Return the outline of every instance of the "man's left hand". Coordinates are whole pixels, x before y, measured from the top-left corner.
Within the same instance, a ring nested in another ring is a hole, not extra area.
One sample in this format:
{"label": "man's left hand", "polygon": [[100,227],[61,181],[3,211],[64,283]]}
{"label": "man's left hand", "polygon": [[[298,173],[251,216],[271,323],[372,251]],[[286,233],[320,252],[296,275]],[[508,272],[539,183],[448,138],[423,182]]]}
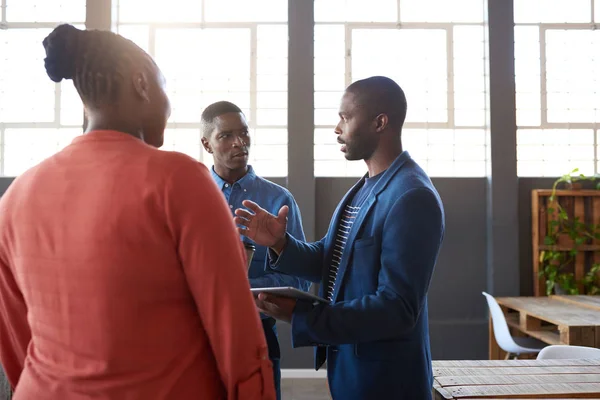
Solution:
{"label": "man's left hand", "polygon": [[259,311],[276,319],[290,323],[292,320],[292,316],[297,300],[295,299],[263,293],[259,293],[256,303]]}

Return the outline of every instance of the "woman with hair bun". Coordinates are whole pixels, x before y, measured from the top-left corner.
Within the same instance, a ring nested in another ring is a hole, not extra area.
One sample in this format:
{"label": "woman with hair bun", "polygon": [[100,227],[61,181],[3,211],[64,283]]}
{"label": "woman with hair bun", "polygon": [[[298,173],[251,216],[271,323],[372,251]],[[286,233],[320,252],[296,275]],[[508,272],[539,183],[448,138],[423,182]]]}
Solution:
{"label": "woman with hair bun", "polygon": [[247,279],[244,255],[227,206],[204,165],[180,153],[159,151],[171,106],[165,92],[165,80],[152,58],[134,43],[109,31],[81,31],[70,25],[57,26],[42,43],[46,51],[45,69],[53,82],[71,78],[83,102],[88,120],[85,134],[74,139],[69,146],[19,176],[0,200],[0,360],[15,391],[15,399],[183,400],[192,399],[275,399],[273,377],[265,341]]}

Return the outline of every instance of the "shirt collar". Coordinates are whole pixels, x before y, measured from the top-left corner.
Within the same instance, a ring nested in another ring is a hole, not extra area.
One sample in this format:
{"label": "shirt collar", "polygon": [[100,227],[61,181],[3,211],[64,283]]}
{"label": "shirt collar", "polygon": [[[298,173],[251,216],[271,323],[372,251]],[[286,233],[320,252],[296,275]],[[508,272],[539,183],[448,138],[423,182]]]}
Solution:
{"label": "shirt collar", "polygon": [[[253,183],[257,177],[251,165],[248,165],[248,171],[244,176],[234,183],[234,185],[238,184],[244,189],[250,189]],[[218,187],[222,190],[228,182],[221,178],[215,171],[213,166],[211,169],[211,174],[216,183]]]}

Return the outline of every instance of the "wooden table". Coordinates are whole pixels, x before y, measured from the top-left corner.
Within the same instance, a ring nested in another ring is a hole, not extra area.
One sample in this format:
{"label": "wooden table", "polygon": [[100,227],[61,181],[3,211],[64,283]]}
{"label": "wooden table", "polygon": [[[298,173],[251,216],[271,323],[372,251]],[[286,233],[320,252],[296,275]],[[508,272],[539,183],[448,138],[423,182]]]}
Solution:
{"label": "wooden table", "polygon": [[[514,335],[531,336],[551,345],[556,344],[578,345],[600,348],[600,296],[551,296],[547,297],[500,297],[496,298],[504,312],[509,326]],[[489,328],[489,356],[491,360],[504,358],[505,354],[496,343],[490,317]]]}
{"label": "wooden table", "polygon": [[600,399],[600,360],[484,360],[480,361],[433,361],[434,386],[433,391],[435,400],[448,399],[566,399],[592,398]]}

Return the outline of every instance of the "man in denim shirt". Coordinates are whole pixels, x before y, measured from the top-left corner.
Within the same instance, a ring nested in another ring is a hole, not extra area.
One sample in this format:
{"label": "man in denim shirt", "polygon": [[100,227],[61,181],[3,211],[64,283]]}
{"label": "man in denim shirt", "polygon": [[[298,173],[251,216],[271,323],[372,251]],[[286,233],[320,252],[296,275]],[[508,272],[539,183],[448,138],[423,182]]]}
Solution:
{"label": "man in denim shirt", "polygon": [[[209,106],[202,112],[202,143],[207,152],[213,155],[214,165],[211,172],[214,179],[226,198],[233,215],[235,209],[242,207],[242,200],[251,200],[259,204],[268,211],[276,214],[284,206],[288,206],[289,210],[287,226],[288,232],[300,240],[305,240],[300,211],[292,195],[287,189],[256,175],[252,167],[247,164],[251,140],[246,119],[240,108],[230,102],[220,101]],[[292,276],[265,270],[267,247],[257,245],[249,270],[249,279],[252,287],[266,287],[291,286],[304,290],[308,290],[310,282]],[[280,351],[274,318],[260,314],[269,350],[269,356],[273,364],[277,397],[281,399],[280,388]]]}

